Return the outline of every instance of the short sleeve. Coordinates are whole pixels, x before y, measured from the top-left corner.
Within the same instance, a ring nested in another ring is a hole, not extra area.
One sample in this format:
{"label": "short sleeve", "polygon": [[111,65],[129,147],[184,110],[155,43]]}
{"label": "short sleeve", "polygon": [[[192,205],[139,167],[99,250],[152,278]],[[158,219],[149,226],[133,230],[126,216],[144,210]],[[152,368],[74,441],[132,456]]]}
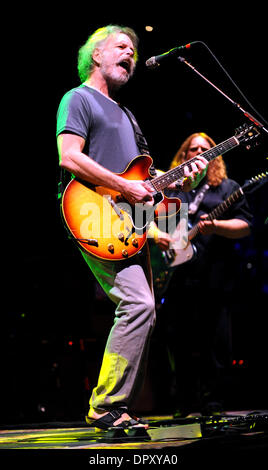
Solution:
{"label": "short sleeve", "polygon": [[92,114],[89,102],[85,100],[84,96],[77,91],[72,90],[65,94],[60,103],[57,114],[57,125],[56,136],[64,132],[70,132],[78,135],[82,137],[86,140],[88,135],[91,124]]}

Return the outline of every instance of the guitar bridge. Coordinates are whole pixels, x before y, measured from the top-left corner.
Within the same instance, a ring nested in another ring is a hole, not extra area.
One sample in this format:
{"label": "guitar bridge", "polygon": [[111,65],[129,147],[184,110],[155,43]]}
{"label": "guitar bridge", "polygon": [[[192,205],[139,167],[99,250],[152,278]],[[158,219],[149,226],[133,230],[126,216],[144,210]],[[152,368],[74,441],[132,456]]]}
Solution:
{"label": "guitar bridge", "polygon": [[113,200],[111,196],[105,196],[108,201],[111,205],[114,210],[118,216],[119,216],[120,220],[124,220],[124,216],[122,212],[115,202]]}

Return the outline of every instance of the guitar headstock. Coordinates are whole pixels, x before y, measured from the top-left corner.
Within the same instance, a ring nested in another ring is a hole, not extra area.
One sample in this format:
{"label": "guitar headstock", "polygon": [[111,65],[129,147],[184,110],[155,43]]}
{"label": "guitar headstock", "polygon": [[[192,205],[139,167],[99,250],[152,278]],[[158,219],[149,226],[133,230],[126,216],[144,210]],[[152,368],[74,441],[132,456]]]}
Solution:
{"label": "guitar headstock", "polygon": [[253,187],[258,185],[263,184],[268,182],[268,171],[265,171],[251,178],[243,185],[243,189],[244,191],[249,189],[249,188],[253,189]]}
{"label": "guitar headstock", "polygon": [[253,124],[249,125],[247,124],[243,124],[245,125],[239,126],[236,130],[235,137],[238,139],[240,144],[245,144],[247,149],[249,149],[255,144],[256,146],[257,142],[257,137],[261,134],[258,130]]}

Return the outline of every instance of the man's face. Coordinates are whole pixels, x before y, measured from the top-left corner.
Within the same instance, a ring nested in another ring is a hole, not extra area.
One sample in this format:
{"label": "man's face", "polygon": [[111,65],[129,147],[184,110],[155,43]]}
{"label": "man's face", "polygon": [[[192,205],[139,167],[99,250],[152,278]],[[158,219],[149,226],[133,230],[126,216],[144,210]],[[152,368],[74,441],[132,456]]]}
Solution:
{"label": "man's face", "polygon": [[194,137],[191,141],[190,145],[187,152],[186,160],[188,160],[198,155],[199,155],[207,150],[209,150],[211,147],[210,143],[207,140],[200,136],[196,137]]}
{"label": "man's face", "polygon": [[119,87],[125,84],[134,73],[135,65],[135,53],[134,46],[130,38],[126,34],[120,33],[109,36],[103,45],[98,51],[97,61],[103,76],[111,85]]}

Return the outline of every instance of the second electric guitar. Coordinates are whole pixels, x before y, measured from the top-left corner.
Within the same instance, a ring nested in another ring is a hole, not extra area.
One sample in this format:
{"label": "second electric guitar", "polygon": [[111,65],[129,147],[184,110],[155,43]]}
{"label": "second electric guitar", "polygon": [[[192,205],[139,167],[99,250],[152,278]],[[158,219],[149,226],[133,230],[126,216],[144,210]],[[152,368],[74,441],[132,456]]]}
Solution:
{"label": "second electric guitar", "polygon": [[[146,241],[148,224],[155,218],[170,216],[179,211],[181,202],[178,198],[168,198],[161,192],[172,183],[183,177],[186,162],[160,176],[152,178],[150,171],[153,159],[147,155],[141,155],[132,160],[125,170],[120,176],[127,179],[148,181],[152,186],[154,190],[153,194],[155,202],[154,206],[138,204],[133,207],[122,198],[121,194],[107,187],[92,185],[74,178],[67,186],[62,197],[61,210],[65,224],[69,232],[82,250],[104,260],[122,260],[134,256],[144,245]],[[245,126],[239,128],[234,136],[201,154],[210,161],[243,143],[249,146],[259,133],[253,126]],[[195,157],[187,162],[187,165],[199,158]],[[170,207],[174,208],[173,213],[169,212]]]}
{"label": "second electric guitar", "polygon": [[[175,268],[194,259],[198,256],[197,247],[191,242],[199,233],[199,224],[197,223],[196,225],[192,226],[188,232],[188,241],[179,249],[171,246],[168,250],[161,251],[155,243],[151,244],[150,249],[155,291],[158,295],[162,295],[165,292],[174,273]],[[222,215],[237,201],[247,192],[255,190],[268,181],[268,170],[252,178],[242,186],[235,191],[225,200],[213,209],[203,220],[207,220],[211,221],[218,218]],[[180,222],[179,222],[174,233],[172,235],[175,239],[180,233]]]}

